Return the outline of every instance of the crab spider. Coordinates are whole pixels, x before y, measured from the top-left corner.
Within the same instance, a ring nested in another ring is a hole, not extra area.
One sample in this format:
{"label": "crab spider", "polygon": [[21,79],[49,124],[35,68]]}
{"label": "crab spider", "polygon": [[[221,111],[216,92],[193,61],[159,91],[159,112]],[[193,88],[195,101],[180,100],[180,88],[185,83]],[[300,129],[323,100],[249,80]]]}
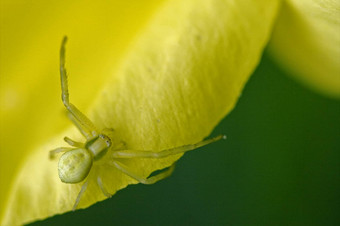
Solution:
{"label": "crab spider", "polygon": [[[153,151],[127,150],[123,150],[117,147],[112,147],[111,139],[109,135],[114,129],[105,129],[99,133],[93,124],[79,109],[69,102],[69,97],[67,75],[65,65],[65,46],[68,38],[65,36],[62,42],[60,53],[60,72],[62,95],[62,101],[67,110],[70,119],[86,139],[86,143],[77,142],[65,136],[64,141],[73,147],[61,147],[50,151],[50,158],[54,158],[57,153],[64,152],[59,160],[58,167],[58,172],[60,180],[65,183],[69,183],[73,184],[82,182],[85,180],[75,201],[73,208],[74,211],[87,187],[89,180],[88,175],[94,162],[101,159],[110,150],[112,157],[111,165],[123,173],[144,184],[152,184],[171,175],[174,169],[174,164],[166,170],[154,176],[145,178],[129,170],[119,159],[126,158],[163,158],[172,155],[186,152],[227,137],[221,135],[216,137],[193,144],[173,148],[157,152]],[[105,189],[101,178],[97,175],[96,182],[105,196],[111,197],[111,194]]]}

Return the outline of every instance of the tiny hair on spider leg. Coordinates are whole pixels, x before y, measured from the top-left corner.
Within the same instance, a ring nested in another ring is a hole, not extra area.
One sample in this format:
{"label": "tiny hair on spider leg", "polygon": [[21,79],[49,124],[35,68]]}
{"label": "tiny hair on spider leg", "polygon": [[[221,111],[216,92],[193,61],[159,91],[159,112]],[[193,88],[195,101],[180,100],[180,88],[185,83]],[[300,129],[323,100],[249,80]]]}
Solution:
{"label": "tiny hair on spider leg", "polygon": [[125,165],[121,159],[142,158],[163,158],[169,156],[187,152],[217,141],[221,139],[226,139],[226,135],[220,135],[194,144],[190,144],[163,150],[132,150],[126,149],[126,143],[123,141],[114,146],[112,141],[114,133],[112,128],[104,128],[98,131],[93,122],[74,105],[70,102],[68,86],[68,77],[65,65],[65,56],[67,39],[66,35],[62,41],[60,52],[60,75],[62,98],[62,102],[66,109],[70,120],[76,127],[86,140],[84,143],[74,140],[68,137],[64,137],[64,141],[71,147],[61,147],[53,149],[48,153],[51,160],[60,153],[64,153],[59,157],[58,168],[58,172],[61,182],[71,184],[75,184],[82,183],[82,186],[75,200],[72,210],[76,209],[92,178],[94,178],[97,185],[106,197],[111,197],[109,190],[100,176],[97,171],[92,171],[95,173],[89,177],[92,168],[97,166],[95,164],[110,152],[109,165],[113,170],[115,169],[141,183],[146,184],[152,184],[171,175],[175,167],[175,163],[165,170],[155,175],[146,178],[135,172]]}

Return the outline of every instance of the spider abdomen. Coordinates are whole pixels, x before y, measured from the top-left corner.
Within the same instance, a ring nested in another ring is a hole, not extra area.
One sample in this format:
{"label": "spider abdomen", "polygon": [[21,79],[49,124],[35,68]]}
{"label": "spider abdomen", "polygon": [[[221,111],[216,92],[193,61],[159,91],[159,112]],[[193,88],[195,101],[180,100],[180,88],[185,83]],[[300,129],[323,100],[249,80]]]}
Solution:
{"label": "spider abdomen", "polygon": [[72,150],[65,153],[60,157],[58,165],[59,178],[60,178],[62,182],[67,183],[78,183],[84,180],[88,174],[92,166],[93,158],[91,153],[87,150],[83,148],[78,148],[73,150]]}

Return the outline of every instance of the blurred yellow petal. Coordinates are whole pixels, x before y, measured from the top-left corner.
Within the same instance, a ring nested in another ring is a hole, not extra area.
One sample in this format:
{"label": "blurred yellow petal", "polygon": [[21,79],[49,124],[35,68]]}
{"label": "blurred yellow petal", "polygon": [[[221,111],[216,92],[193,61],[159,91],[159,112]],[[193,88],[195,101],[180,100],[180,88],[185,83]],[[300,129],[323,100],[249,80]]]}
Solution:
{"label": "blurred yellow petal", "polygon": [[[67,33],[70,39],[67,49],[67,62],[70,79],[70,100],[82,109],[91,104],[89,116],[99,128],[111,127],[116,130],[118,140],[124,140],[130,149],[158,150],[199,141],[206,137],[223,117],[232,110],[247,80],[259,61],[263,50],[268,40],[278,7],[278,1],[266,0],[259,1],[191,0],[170,0],[159,9],[135,43],[130,46],[129,51],[118,68],[114,67],[112,52],[117,44],[111,44],[110,40],[113,35],[104,25],[96,30],[90,27],[88,33],[100,34],[96,41],[103,39],[103,44],[92,41],[93,35],[88,36],[80,31]],[[47,84],[42,75],[36,75],[35,79],[42,84],[38,91],[47,98],[55,112],[44,112],[41,107],[30,111],[40,115],[42,123],[49,123],[54,129],[53,138],[48,139],[42,134],[45,140],[37,138],[40,143],[39,147],[27,149],[29,155],[22,165],[13,186],[2,223],[6,225],[25,223],[70,211],[82,184],[73,185],[60,183],[57,173],[57,162],[48,160],[48,150],[64,145],[61,138],[67,135],[77,140],[82,139],[74,127],[59,134],[55,132],[61,116],[56,109],[61,109],[61,105],[57,69],[49,58],[49,66],[42,60],[34,65],[38,68],[45,66],[55,78],[50,77],[55,83]],[[96,165],[90,172],[95,175],[100,174],[108,191],[113,194],[118,190],[137,182],[107,165]],[[146,159],[125,160],[129,168],[145,177],[154,171],[169,166],[181,156],[174,156],[158,160]],[[79,207],[84,208],[106,198],[92,179],[80,202]],[[49,40],[50,33],[41,30],[44,45],[50,41],[56,61],[61,35],[53,36],[53,41]],[[97,54],[105,51],[95,52],[99,45],[110,53],[103,56]],[[37,136],[45,131],[32,125],[28,128],[34,130]],[[79,39],[87,45],[85,49],[75,48]],[[111,72],[104,75],[103,66],[111,67]],[[32,135],[28,134],[24,142],[31,142]],[[85,54],[91,57],[77,59],[74,55],[81,56]],[[55,14],[55,24],[63,16]],[[98,88],[100,93],[98,97],[94,98],[96,91],[93,87]],[[29,59],[25,64],[31,64],[36,61]],[[108,36],[103,35],[103,30],[109,32]],[[46,93],[52,86],[54,90]],[[81,73],[80,77],[72,78]],[[100,17],[100,14],[91,16]],[[30,46],[32,52],[34,47]]]}
{"label": "blurred yellow petal", "polygon": [[293,71],[293,75],[311,88],[331,97],[340,98],[340,1],[334,0],[286,0],[283,5],[273,32],[272,39],[270,43],[270,50],[280,64]]}
{"label": "blurred yellow petal", "polygon": [[70,126],[60,100],[59,55],[60,42],[64,35],[68,35],[73,43],[67,47],[67,59],[73,66],[69,68],[70,76],[71,99],[83,112],[90,106],[102,86],[115,69],[131,41],[143,27],[155,10],[162,2],[158,0],[148,0],[112,1],[100,0],[95,2],[87,0],[71,1],[47,1],[41,0],[31,1],[19,0],[0,1],[0,124],[0,189],[0,210],[1,214],[6,208],[5,204],[13,178],[19,167],[29,153],[52,137],[64,130],[66,126]]}

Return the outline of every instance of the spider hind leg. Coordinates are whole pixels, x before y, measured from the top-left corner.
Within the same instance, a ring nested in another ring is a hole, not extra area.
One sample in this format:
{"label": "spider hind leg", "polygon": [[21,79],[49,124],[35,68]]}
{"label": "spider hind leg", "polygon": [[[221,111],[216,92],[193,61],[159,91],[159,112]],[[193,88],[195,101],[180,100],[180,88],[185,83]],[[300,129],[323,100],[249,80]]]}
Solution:
{"label": "spider hind leg", "polygon": [[50,151],[49,152],[49,157],[50,159],[54,159],[56,155],[57,154],[62,152],[66,152],[74,149],[75,148],[65,147],[62,147],[54,149]]}
{"label": "spider hind leg", "polygon": [[80,191],[77,196],[76,200],[73,206],[72,211],[75,211],[78,205],[83,194],[87,188],[88,184],[88,180],[86,180],[86,181],[82,186]]}
{"label": "spider hind leg", "polygon": [[108,192],[105,188],[103,184],[100,176],[98,176],[97,179],[97,184],[100,188],[102,192],[106,197],[111,198],[112,196],[112,194]]}

